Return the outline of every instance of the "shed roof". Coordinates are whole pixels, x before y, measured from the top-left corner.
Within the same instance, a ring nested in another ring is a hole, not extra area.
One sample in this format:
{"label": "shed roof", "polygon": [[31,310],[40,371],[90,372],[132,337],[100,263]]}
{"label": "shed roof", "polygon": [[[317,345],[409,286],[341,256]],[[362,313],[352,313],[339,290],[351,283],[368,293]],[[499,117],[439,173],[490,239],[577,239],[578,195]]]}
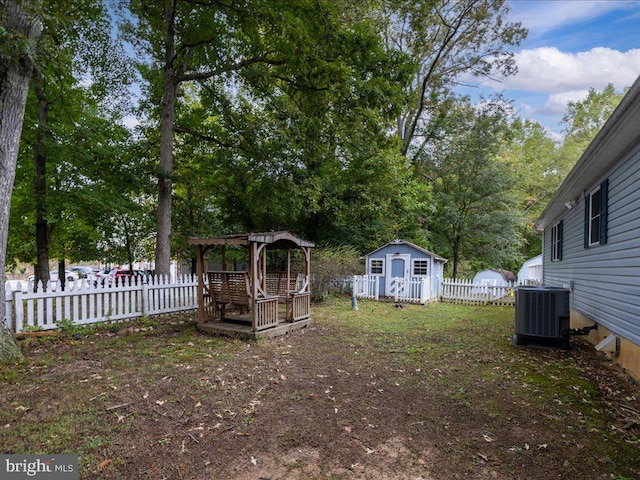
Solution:
{"label": "shed roof", "polygon": [[397,245],[402,244],[407,245],[424,253],[433,257],[433,259],[441,262],[445,264],[448,260],[430,251],[412,243],[401,239],[395,239],[395,240],[384,245],[370,252],[366,255],[367,257],[379,251],[388,246],[393,245]]}
{"label": "shed roof", "polygon": [[516,276],[513,272],[503,269],[486,269],[476,273],[476,276],[482,273],[483,272],[492,271],[490,272],[495,272],[501,275],[504,280],[508,282],[513,282],[517,281],[517,277]]}
{"label": "shed roof", "polygon": [[273,232],[251,233],[226,235],[218,237],[202,238],[191,238],[187,241],[192,245],[229,245],[246,246],[252,243],[258,243],[270,245],[277,247],[291,245],[299,247],[316,247],[313,243],[297,237],[288,231]]}
{"label": "shed roof", "polygon": [[584,190],[589,188],[604,176],[607,171],[611,169],[632,146],[640,141],[640,93],[640,77],[638,77],[618,106],[592,141],[558,189],[535,224],[535,228],[541,231],[556,221],[566,209],[577,203],[577,200],[584,196]]}

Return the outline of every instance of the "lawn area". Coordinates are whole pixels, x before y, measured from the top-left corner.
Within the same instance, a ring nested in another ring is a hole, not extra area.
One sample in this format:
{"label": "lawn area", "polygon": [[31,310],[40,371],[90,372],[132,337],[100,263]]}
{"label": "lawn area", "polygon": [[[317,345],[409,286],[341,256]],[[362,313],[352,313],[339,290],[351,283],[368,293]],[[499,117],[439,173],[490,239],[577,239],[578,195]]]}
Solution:
{"label": "lawn area", "polygon": [[32,338],[21,342],[27,361],[0,369],[0,453],[79,454],[81,479],[437,479],[640,479],[640,388],[621,370],[579,339],[571,352],[523,349],[512,346],[513,307],[475,307],[441,304],[396,308],[390,303],[359,301],[359,311],[352,311],[350,299],[335,299],[313,307],[313,326],[281,338],[248,342],[201,335],[193,327],[193,316],[170,316],[97,329],[74,330],[53,338]]}

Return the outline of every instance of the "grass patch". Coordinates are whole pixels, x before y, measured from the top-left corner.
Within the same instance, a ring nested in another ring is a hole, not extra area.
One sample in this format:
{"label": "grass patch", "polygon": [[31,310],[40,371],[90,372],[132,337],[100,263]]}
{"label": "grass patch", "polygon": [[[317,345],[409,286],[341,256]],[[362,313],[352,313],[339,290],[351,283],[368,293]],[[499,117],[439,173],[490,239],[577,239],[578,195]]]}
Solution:
{"label": "grass patch", "polygon": [[396,308],[390,303],[360,301],[358,312],[351,309],[350,299],[335,298],[313,309],[313,326],[285,337],[248,342],[201,335],[188,317],[175,316],[98,328],[21,342],[27,361],[0,370],[0,387],[5,393],[0,399],[0,451],[8,453],[79,453],[82,478],[270,478],[286,473],[287,478],[361,478],[365,472],[376,472],[382,478],[520,478],[534,471],[541,480],[556,478],[560,470],[565,478],[640,478],[637,416],[640,406],[637,386],[584,343],[569,352],[523,349],[512,346],[513,308],[434,304]]}

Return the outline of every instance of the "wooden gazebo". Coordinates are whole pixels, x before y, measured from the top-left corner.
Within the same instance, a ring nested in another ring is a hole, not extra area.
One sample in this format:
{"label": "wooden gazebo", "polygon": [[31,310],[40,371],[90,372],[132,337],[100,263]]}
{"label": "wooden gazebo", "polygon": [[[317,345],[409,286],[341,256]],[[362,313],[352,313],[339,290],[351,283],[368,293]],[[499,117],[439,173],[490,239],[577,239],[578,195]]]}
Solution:
{"label": "wooden gazebo", "polygon": [[[212,238],[191,238],[188,243],[197,247],[198,305],[198,328],[206,333],[253,337],[281,335],[310,324],[310,250],[315,244],[301,239],[286,231],[275,232],[239,234]],[[227,247],[243,247],[248,249],[248,268],[244,270],[229,270],[226,257]],[[286,252],[285,266],[277,270],[268,270],[267,253],[274,250]],[[221,248],[221,270],[207,270],[205,255],[211,248]],[[292,251],[297,249],[302,252],[302,261],[298,272],[292,269]]]}

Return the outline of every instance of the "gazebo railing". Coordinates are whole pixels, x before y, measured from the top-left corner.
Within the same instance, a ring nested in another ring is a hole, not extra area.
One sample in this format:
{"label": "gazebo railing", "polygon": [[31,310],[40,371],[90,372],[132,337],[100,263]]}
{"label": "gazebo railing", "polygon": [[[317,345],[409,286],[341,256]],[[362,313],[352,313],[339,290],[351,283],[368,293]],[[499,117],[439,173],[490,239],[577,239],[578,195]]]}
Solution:
{"label": "gazebo railing", "polygon": [[278,325],[278,297],[274,296],[272,297],[268,297],[256,299],[255,306],[255,323],[252,328],[257,331]]}
{"label": "gazebo railing", "polygon": [[293,322],[308,318],[310,317],[310,292],[301,292],[292,294],[290,302],[291,309],[287,313],[287,320]]}

